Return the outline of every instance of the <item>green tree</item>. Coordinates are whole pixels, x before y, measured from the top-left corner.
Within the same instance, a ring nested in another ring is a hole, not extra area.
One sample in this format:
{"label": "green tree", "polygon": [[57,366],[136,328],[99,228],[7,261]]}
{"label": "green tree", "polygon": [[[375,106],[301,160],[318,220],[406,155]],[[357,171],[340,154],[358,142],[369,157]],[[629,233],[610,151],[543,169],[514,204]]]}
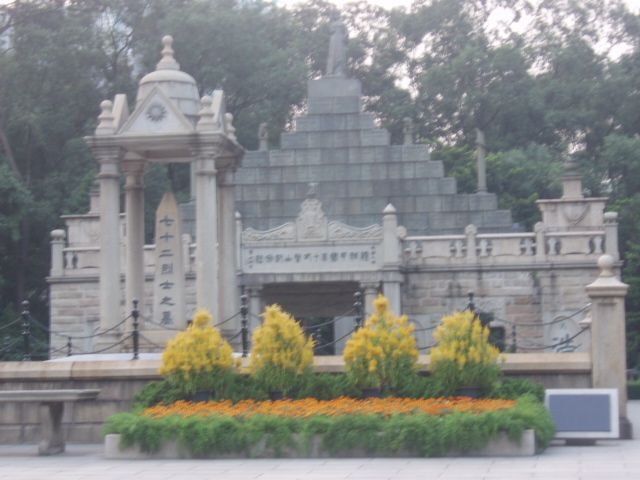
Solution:
{"label": "green tree", "polygon": [[141,20],[140,33],[134,43],[133,52],[140,57],[144,73],[154,69],[159,57],[160,39],[164,34],[171,34],[175,38],[174,46],[181,68],[195,78],[203,94],[221,87],[225,92],[227,108],[234,116],[234,123],[240,143],[249,149],[257,147],[257,131],[260,123],[268,122],[272,133],[280,132],[291,119],[292,107],[301,105],[304,98],[308,71],[304,55],[299,51],[298,32],[291,12],[261,1],[247,2],[232,0],[189,1],[177,2],[163,0],[155,2],[149,14]]}

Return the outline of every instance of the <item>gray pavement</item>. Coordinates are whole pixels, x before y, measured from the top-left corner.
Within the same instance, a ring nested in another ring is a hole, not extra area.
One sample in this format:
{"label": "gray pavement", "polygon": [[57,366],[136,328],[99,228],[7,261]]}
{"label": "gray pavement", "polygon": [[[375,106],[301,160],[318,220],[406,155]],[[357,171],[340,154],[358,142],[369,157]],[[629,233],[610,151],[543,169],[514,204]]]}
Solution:
{"label": "gray pavement", "polygon": [[[601,441],[593,446],[575,446],[553,445],[542,454],[534,457],[514,458],[346,459],[165,460],[150,460],[124,461],[103,459],[101,445],[68,445],[66,454],[52,457],[38,457],[36,445],[0,446],[0,480],[123,480],[131,478],[146,480],[218,479],[305,480],[354,479],[366,480],[455,479],[548,479],[559,480],[628,479],[640,480],[640,439],[627,441]],[[629,416],[636,430],[636,435],[640,437],[640,401],[631,401],[629,405]]]}

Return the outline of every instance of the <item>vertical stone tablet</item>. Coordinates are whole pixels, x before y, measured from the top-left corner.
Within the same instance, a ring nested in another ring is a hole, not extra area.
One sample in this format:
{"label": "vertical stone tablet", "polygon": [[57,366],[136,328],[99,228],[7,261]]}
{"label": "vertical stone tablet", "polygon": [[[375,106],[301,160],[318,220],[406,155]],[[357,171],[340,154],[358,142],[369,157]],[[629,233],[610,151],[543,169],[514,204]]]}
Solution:
{"label": "vertical stone tablet", "polygon": [[181,328],[186,325],[186,314],[184,300],[184,267],[182,255],[182,228],[178,205],[173,193],[167,192],[163,197],[156,211],[155,234],[155,254],[156,266],[154,280],[154,298],[153,321],[166,326]]}

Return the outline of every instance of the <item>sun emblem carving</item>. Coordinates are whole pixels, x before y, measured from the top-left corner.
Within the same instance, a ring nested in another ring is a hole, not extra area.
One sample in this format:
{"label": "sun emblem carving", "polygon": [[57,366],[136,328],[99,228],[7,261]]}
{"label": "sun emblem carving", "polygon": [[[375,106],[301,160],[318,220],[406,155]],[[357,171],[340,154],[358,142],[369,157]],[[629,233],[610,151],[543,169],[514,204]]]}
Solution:
{"label": "sun emblem carving", "polygon": [[167,109],[161,104],[157,103],[152,103],[149,107],[146,112],[147,117],[153,122],[159,122],[165,118],[167,113]]}

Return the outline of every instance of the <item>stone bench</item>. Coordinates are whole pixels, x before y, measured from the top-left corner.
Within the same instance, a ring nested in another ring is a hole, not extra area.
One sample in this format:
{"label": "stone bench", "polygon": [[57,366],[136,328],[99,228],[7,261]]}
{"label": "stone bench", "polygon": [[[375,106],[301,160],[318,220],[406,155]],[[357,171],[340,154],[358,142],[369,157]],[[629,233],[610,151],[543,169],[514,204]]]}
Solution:
{"label": "stone bench", "polygon": [[39,446],[39,455],[52,455],[61,453],[66,449],[62,430],[62,419],[65,402],[72,402],[96,399],[101,390],[96,389],[76,390],[67,389],[48,390],[14,390],[0,391],[0,402],[40,402],[41,439]]}

